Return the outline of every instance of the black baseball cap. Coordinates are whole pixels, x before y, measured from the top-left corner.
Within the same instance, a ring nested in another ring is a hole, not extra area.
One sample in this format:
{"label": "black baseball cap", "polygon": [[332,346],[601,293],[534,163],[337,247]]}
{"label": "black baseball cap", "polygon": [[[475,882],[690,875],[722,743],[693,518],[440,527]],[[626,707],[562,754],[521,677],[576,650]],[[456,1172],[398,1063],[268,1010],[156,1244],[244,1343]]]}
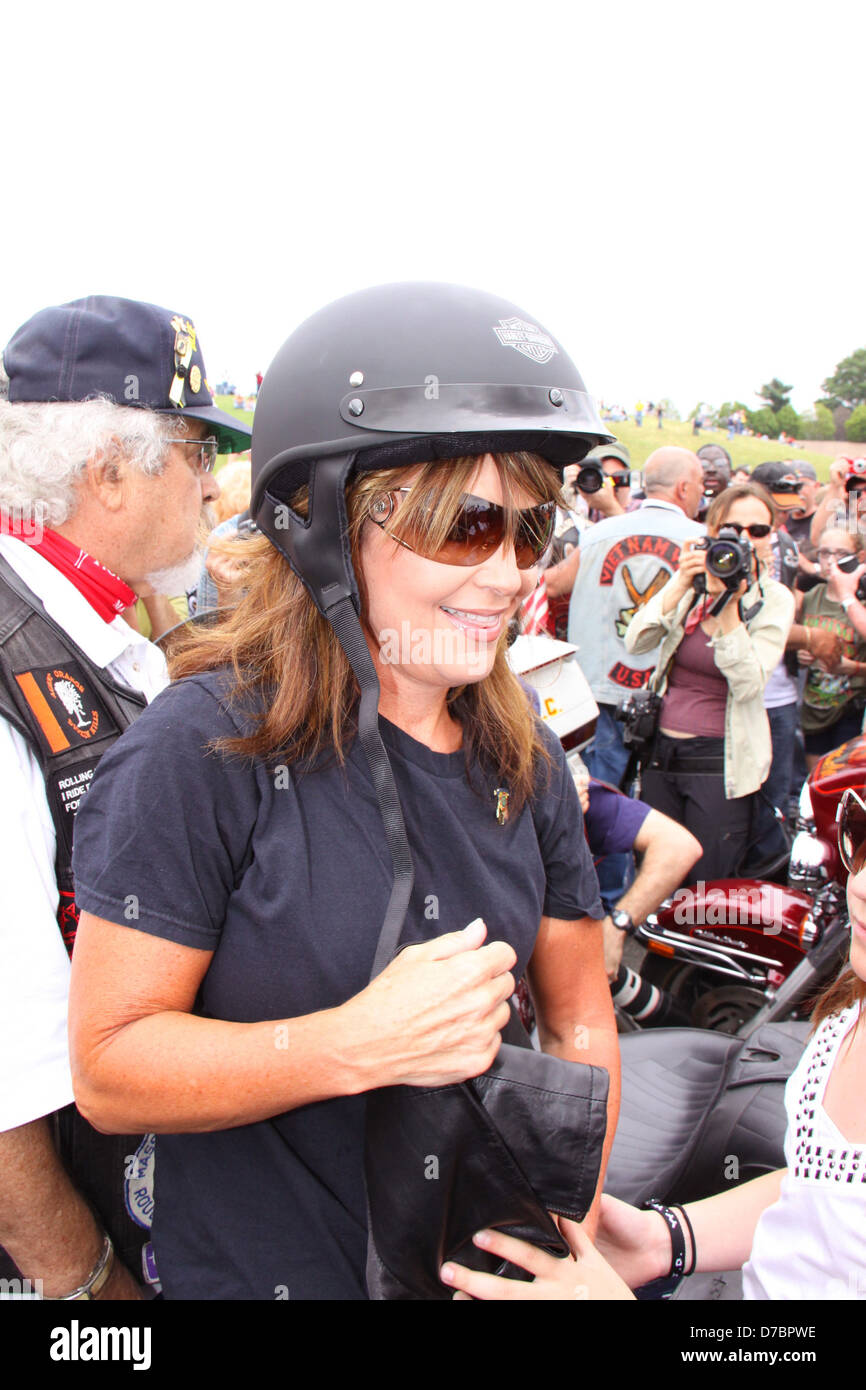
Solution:
{"label": "black baseball cap", "polygon": [[798,489],[801,481],[795,468],[791,463],[779,461],[767,461],[756,466],[751,473],[752,480],[761,484],[771,491],[777,490],[781,483],[783,491],[794,491]]}
{"label": "black baseball cap", "polygon": [[102,395],[120,406],[141,407],[161,413],[181,415],[205,422],[216,435],[221,453],[249,450],[252,430],[214,405],[195,324],[186,315],[150,304],[109,296],[91,296],[39,311],[15,332],[3,352],[3,364],[9,380],[8,402],[79,402]]}

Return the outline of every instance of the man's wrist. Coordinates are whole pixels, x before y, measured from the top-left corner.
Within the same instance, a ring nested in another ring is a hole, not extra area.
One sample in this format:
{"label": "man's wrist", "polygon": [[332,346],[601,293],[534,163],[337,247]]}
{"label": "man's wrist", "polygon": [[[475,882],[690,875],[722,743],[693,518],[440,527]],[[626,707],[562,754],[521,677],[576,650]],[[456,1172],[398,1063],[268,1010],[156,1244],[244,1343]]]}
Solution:
{"label": "man's wrist", "polygon": [[113,1244],[109,1236],[105,1233],[100,1255],[86,1276],[79,1285],[72,1289],[58,1294],[44,1295],[47,1301],[86,1301],[98,1299],[112,1276],[115,1262],[115,1254]]}
{"label": "man's wrist", "polygon": [[609,915],[613,926],[625,936],[633,935],[636,929],[636,925],[632,917],[628,911],[621,906],[614,909]]}

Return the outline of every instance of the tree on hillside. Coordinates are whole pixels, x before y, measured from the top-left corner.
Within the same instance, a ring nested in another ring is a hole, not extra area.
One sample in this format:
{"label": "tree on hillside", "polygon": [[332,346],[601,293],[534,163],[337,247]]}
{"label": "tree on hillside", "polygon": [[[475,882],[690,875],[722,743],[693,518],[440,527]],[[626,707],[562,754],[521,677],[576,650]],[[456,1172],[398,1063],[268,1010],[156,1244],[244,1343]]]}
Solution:
{"label": "tree on hillside", "polygon": [[765,435],[769,438],[778,438],[779,426],[775,413],[766,405],[757,411],[746,410],[748,427],[757,435]]}
{"label": "tree on hillside", "polygon": [[786,404],[781,407],[776,416],[779,429],[792,438],[799,439],[803,437],[803,423],[799,415],[790,404]]}
{"label": "tree on hillside", "polygon": [[785,406],[790,406],[790,393],[793,386],[784,384],[778,377],[774,377],[771,381],[763,386],[757,394],[759,399],[766,401],[772,411],[776,414]]}
{"label": "tree on hillside", "polygon": [[860,348],[839,362],[833,374],[822,383],[822,389],[828,394],[822,403],[833,409],[840,404],[851,408],[866,402],[866,348]]}
{"label": "tree on hillside", "polygon": [[845,428],[847,439],[853,442],[866,442],[866,404],[860,404],[853,410],[846,423]]}
{"label": "tree on hillside", "polygon": [[834,439],[835,427],[832,412],[821,401],[815,401],[812,415],[803,416],[803,438],[811,440],[830,440]]}

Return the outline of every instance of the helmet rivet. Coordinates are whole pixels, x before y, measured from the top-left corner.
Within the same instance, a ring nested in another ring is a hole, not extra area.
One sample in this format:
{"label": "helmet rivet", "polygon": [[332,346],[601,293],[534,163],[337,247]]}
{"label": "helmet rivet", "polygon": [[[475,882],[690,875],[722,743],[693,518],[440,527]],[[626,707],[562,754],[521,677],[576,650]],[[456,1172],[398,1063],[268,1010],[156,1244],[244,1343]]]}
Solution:
{"label": "helmet rivet", "polygon": [[555,406],[561,406],[565,400],[562,391],[558,388],[552,388],[549,392],[549,401]]}
{"label": "helmet rivet", "polygon": [[358,398],[353,398],[348,403],[348,409],[351,414],[355,416],[358,416],[362,414],[364,409],[364,402]]}
{"label": "helmet rivet", "polygon": [[351,373],[349,377],[349,384],[354,387],[360,387],[364,381],[364,375],[362,371],[356,370]]}

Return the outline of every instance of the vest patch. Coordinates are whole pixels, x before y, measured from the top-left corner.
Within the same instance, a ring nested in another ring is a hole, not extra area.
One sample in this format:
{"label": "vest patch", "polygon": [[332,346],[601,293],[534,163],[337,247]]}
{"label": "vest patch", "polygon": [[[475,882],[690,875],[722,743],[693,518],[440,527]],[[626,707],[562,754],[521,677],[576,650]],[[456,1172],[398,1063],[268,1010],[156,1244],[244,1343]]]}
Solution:
{"label": "vest patch", "polygon": [[52,768],[46,777],[46,790],[57,832],[62,836],[64,845],[70,858],[72,850],[73,820],[92,781],[99,759],[95,757],[85,762],[78,762],[64,768]]}
{"label": "vest patch", "polygon": [[120,731],[84,670],[76,661],[70,661],[62,666],[37,668],[15,674],[16,683],[34,716],[47,751],[56,754],[85,743],[95,743],[109,737],[116,737]]}
{"label": "vest patch", "polygon": [[641,535],[632,535],[626,537],[611,547],[605,556],[598,582],[604,587],[612,584],[620,564],[636,555],[653,555],[675,568],[679,560],[680,545],[663,536]]}
{"label": "vest patch", "polygon": [[625,689],[632,690],[641,689],[648,681],[652,673],[652,669],[642,670],[630,667],[621,662],[617,661],[608,672],[608,678],[615,683]]}

